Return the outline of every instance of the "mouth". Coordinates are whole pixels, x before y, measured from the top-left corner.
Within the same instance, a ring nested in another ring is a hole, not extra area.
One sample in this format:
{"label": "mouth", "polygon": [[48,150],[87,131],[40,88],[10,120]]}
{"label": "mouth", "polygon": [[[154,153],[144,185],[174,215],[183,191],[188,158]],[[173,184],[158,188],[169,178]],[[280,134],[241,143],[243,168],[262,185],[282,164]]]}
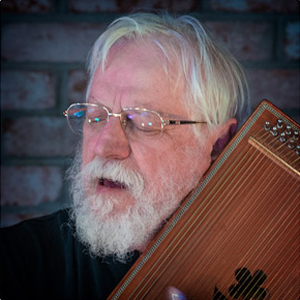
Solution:
{"label": "mouth", "polygon": [[98,181],[99,186],[101,186],[113,189],[126,189],[126,185],[125,184],[121,182],[115,181],[105,178],[100,178]]}

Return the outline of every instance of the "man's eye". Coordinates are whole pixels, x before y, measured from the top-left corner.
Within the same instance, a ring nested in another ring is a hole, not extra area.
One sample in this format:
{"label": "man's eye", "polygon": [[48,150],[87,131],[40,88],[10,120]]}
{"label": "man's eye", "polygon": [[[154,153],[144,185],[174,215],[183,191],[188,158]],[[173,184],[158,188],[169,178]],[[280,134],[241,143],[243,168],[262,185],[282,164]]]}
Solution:
{"label": "man's eye", "polygon": [[144,135],[151,136],[155,135],[160,134],[161,131],[154,128],[143,123],[141,124],[134,124],[131,122],[132,125],[131,126],[130,130],[136,133],[136,134],[141,133]]}
{"label": "man's eye", "polygon": [[105,121],[106,121],[106,119],[101,117],[87,117],[89,123],[92,124],[92,123],[94,124],[101,123]]}
{"label": "man's eye", "polygon": [[145,131],[145,132],[150,130],[150,128],[147,128],[146,124],[144,123],[140,120],[135,119],[130,116],[126,118],[126,127],[131,130],[134,130]]}
{"label": "man's eye", "polygon": [[134,126],[138,129],[138,130],[146,132],[150,132],[155,131],[152,127],[147,125],[148,124],[143,123],[142,124],[138,124]]}

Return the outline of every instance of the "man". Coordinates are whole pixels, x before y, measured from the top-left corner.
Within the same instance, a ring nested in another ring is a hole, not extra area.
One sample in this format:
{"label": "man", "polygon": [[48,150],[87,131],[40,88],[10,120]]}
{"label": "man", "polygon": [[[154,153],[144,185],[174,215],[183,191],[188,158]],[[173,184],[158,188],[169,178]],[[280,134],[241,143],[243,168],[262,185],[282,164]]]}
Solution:
{"label": "man", "polygon": [[71,105],[65,113],[71,130],[78,134],[82,144],[68,173],[71,181],[72,207],[49,216],[28,221],[2,231],[3,254],[2,289],[1,299],[105,299],[129,269],[139,255],[189,192],[193,189],[234,132],[237,125],[237,117],[246,103],[246,85],[243,73],[237,62],[211,39],[196,19],[186,16],[175,19],[167,15],[138,14],[116,20],[96,41],[89,58],[89,81],[85,103]]}

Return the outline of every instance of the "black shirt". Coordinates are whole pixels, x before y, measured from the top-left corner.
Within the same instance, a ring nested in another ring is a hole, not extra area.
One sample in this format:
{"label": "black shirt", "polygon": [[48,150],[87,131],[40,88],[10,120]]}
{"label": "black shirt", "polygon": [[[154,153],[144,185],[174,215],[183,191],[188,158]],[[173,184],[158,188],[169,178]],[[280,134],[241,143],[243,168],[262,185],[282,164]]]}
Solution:
{"label": "black shirt", "polygon": [[72,300],[81,299],[106,299],[136,260],[139,254],[135,253],[131,261],[126,264],[116,261],[112,257],[100,258],[92,258],[85,247],[74,237],[73,231],[69,225],[68,211],[64,210],[48,216],[29,220],[8,228],[1,229],[1,300],[12,299],[49,299],[53,300],[68,299]]}

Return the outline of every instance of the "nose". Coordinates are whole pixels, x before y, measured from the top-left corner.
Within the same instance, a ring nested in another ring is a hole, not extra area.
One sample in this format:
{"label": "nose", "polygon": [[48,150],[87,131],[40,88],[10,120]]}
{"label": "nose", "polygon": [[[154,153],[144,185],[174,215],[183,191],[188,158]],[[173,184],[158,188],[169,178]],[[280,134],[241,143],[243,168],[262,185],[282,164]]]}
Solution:
{"label": "nose", "polygon": [[108,121],[103,129],[95,137],[96,140],[94,146],[94,150],[95,154],[103,158],[110,159],[116,159],[121,160],[125,159],[129,156],[131,151],[129,143],[126,135],[121,125],[119,117],[110,117],[109,121]]}

